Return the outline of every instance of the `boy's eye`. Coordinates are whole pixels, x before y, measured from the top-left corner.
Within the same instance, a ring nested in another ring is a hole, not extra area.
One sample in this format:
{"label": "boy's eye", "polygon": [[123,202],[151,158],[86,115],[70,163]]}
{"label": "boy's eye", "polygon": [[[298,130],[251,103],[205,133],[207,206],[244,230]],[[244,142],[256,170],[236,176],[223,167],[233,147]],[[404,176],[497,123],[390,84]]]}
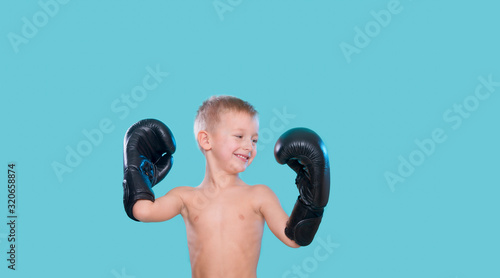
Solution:
{"label": "boy's eye", "polygon": [[254,139],[253,142],[254,143],[256,144],[258,141],[257,139]]}
{"label": "boy's eye", "polygon": [[240,138],[240,139],[244,137],[240,135],[235,135],[235,137]]}

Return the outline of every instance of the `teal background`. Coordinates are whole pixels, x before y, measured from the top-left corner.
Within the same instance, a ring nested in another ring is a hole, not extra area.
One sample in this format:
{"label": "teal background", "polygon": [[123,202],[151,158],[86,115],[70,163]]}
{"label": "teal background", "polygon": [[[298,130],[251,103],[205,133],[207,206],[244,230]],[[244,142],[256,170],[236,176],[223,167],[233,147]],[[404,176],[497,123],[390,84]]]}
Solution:
{"label": "teal background", "polygon": [[[195,143],[192,130],[194,114],[203,100],[214,94],[231,94],[251,102],[260,113],[261,132],[267,128],[267,135],[252,166],[241,176],[248,184],[265,183],[276,192],[286,212],[290,213],[297,194],[292,171],[275,163],[272,151],[275,140],[287,129],[304,125],[322,135],[329,151],[332,169],[331,198],[316,239],[308,248],[292,249],[283,245],[266,227],[258,270],[258,277],[300,277],[286,272],[305,264],[309,277],[425,277],[432,278],[500,277],[499,172],[499,148],[500,86],[455,129],[443,119],[443,113],[473,94],[481,76],[500,82],[499,4],[495,1],[400,1],[401,11],[358,53],[352,54],[350,64],[339,46],[343,42],[354,45],[355,27],[363,29],[373,18],[370,12],[384,10],[391,1],[232,1],[233,8],[219,16],[211,1],[72,1],[59,5],[59,11],[15,52],[7,34],[11,32],[22,35],[23,17],[30,19],[42,9],[36,1],[0,2],[0,72],[2,134],[0,168],[6,169],[8,162],[16,162],[18,175],[18,227],[17,271],[6,269],[7,227],[0,224],[0,277],[191,277],[184,223],[180,216],[168,222],[149,224],[132,222],[124,212],[122,202],[122,139],[128,127],[138,120],[152,117],[164,121],[173,130],[178,144],[173,171],[154,191],[160,196],[176,185],[198,186],[204,175],[204,160]],[[429,138],[435,128],[443,129],[447,137],[404,182],[398,183],[392,192],[383,174],[389,171],[398,174],[399,156],[407,157],[417,148],[413,140]],[[73,149],[86,138],[81,132],[98,128],[102,118],[111,120],[114,129],[60,181],[53,170],[52,162],[65,163],[67,145]],[[142,83],[148,67],[157,67],[170,74],[125,116],[112,110],[111,104]],[[329,238],[338,245],[323,261],[316,260],[313,253]],[[0,218],[6,221],[7,186],[0,188]],[[293,115],[285,121],[279,119],[276,110]]]}

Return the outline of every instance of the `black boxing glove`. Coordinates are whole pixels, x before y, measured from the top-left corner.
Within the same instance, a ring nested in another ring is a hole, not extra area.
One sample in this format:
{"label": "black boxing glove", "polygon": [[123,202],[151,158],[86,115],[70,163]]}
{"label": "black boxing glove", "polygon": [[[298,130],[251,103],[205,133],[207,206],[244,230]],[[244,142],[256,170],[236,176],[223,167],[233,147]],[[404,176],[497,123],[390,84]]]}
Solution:
{"label": "black boxing glove", "polygon": [[153,119],[146,119],[138,122],[131,126],[126,133],[124,140],[124,174],[123,185],[124,193],[123,200],[126,213],[133,220],[138,221],[133,215],[132,209],[137,200],[144,199],[154,201],[155,197],[152,187],[161,181],[167,175],[171,168],[173,163],[173,159],[172,154],[175,152],[176,146],[175,140],[169,128],[163,122]]}
{"label": "black boxing glove", "polygon": [[282,134],[276,143],[274,152],[277,162],[281,164],[286,164],[296,172],[297,176],[295,182],[300,193],[286,226],[285,231],[286,236],[301,246],[306,246],[311,243],[318,229],[321,222],[324,209],[328,202],[330,189],[330,175],[329,160],[326,148],[322,140],[314,131],[304,128],[294,128]]}

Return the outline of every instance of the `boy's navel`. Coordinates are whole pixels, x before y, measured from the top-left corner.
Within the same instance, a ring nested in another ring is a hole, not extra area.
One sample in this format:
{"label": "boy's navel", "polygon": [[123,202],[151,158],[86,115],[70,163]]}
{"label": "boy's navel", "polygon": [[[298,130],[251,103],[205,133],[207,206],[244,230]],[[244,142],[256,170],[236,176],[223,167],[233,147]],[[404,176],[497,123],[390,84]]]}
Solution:
{"label": "boy's navel", "polygon": [[239,214],[239,218],[240,220],[244,220],[246,218],[241,214]]}

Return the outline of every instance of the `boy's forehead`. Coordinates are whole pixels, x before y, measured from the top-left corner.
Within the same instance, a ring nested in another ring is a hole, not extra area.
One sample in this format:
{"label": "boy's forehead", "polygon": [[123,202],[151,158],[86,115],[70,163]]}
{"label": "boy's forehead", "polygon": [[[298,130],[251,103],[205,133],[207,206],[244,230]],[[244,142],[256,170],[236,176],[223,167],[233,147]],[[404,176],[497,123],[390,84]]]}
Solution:
{"label": "boy's forehead", "polygon": [[258,122],[258,120],[256,116],[252,116],[252,115],[246,112],[242,111],[226,111],[219,114],[221,120],[230,120],[237,121],[248,120],[252,121],[254,120]]}
{"label": "boy's forehead", "polygon": [[250,115],[249,113],[243,112],[233,111],[229,111],[223,113],[219,115],[220,119],[220,123],[224,126],[232,126],[230,127],[235,128],[244,129],[250,127],[248,126],[249,122],[256,124],[258,129],[259,122],[258,117]]}

